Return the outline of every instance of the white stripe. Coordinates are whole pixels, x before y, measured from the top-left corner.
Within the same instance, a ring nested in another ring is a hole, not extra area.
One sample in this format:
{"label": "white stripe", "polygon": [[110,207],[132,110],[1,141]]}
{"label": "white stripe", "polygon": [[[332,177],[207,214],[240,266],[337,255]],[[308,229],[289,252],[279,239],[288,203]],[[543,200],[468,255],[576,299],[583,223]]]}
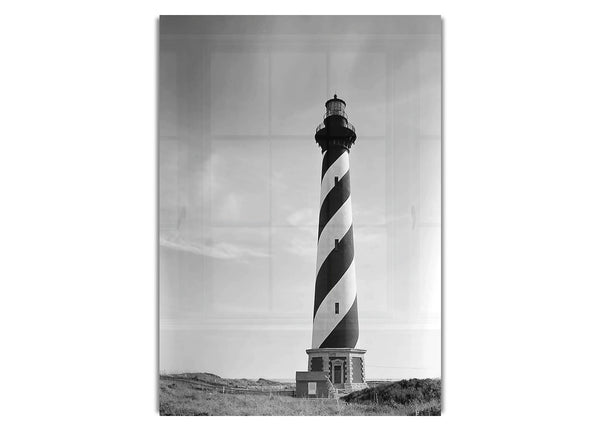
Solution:
{"label": "white stripe", "polygon": [[334,250],[335,244],[335,239],[341,240],[351,227],[352,223],[351,196],[344,203],[328,222],[322,231],[318,241],[317,262],[317,273],[327,256]]}
{"label": "white stripe", "polygon": [[[318,348],[335,328],[348,312],[352,306],[356,297],[356,285],[355,266],[353,261],[346,272],[321,303],[314,318],[313,325],[312,348]],[[339,314],[335,314],[335,302],[339,303]]]}
{"label": "white stripe", "polygon": [[[321,206],[327,195],[335,185],[335,177],[337,176],[339,181],[346,174],[349,169],[349,159],[348,154],[349,153],[345,152],[340,155],[328,169],[323,177],[321,184],[321,189],[320,204]],[[327,152],[325,152],[323,156],[324,158]]]}

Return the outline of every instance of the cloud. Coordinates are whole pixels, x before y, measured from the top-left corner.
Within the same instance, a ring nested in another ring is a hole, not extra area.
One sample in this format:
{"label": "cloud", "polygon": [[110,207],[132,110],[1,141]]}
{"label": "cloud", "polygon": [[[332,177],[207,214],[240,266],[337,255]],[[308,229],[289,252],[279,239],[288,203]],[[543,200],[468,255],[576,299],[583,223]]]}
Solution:
{"label": "cloud", "polygon": [[385,228],[381,228],[377,227],[373,228],[366,227],[358,228],[354,227],[354,239],[359,242],[363,244],[380,244],[384,243],[387,237],[387,231]]}
{"label": "cloud", "polygon": [[318,212],[313,208],[303,208],[293,212],[288,216],[286,220],[290,225],[295,226],[311,226],[315,225],[318,220]]}
{"label": "cloud", "polygon": [[316,261],[317,247],[317,227],[304,227],[302,228],[298,228],[288,234],[288,242],[285,248],[286,251],[295,255],[315,259]]}
{"label": "cloud", "polygon": [[269,257],[269,254],[254,247],[228,242],[212,242],[210,245],[203,241],[195,242],[186,241],[179,238],[171,238],[160,237],[160,246],[174,250],[189,252],[194,254],[206,256],[218,259],[237,259],[251,257]]}

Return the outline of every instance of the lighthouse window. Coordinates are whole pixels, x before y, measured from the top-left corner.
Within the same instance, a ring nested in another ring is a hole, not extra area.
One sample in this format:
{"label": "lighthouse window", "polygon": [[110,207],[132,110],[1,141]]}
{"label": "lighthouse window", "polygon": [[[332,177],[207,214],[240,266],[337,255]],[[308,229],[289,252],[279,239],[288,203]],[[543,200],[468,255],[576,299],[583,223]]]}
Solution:
{"label": "lighthouse window", "polygon": [[335,250],[339,249],[338,248],[339,243],[339,239],[335,239],[334,251]]}
{"label": "lighthouse window", "polygon": [[334,179],[334,184],[337,185],[339,180],[338,176],[335,176]]}
{"label": "lighthouse window", "polygon": [[335,304],[335,314],[339,314],[339,304],[337,301]]}

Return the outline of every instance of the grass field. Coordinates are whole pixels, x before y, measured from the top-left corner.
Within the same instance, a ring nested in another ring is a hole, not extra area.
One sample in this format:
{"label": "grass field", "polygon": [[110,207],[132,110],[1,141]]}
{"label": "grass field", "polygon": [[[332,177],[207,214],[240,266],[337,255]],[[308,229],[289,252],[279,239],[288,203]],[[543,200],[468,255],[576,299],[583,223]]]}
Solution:
{"label": "grass field", "polygon": [[422,412],[429,414],[439,408],[440,400],[422,401],[414,400],[405,405],[379,397],[376,401],[362,400],[355,402],[347,402],[342,400],[326,399],[301,399],[289,396],[274,395],[263,387],[263,391],[250,391],[246,393],[227,393],[229,389],[225,386],[206,387],[193,381],[178,380],[161,375],[160,382],[160,415],[195,416],[222,415],[241,416],[247,415],[258,416],[319,416],[342,415],[348,416],[355,415],[414,415]]}

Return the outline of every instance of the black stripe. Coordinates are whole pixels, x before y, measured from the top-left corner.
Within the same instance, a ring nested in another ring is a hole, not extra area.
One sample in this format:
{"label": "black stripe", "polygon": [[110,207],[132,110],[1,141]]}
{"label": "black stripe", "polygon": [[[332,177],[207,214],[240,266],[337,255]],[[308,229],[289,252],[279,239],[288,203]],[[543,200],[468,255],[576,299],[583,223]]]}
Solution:
{"label": "black stripe", "polygon": [[357,305],[357,298],[355,297],[353,304],[347,313],[319,347],[320,348],[354,348],[358,340],[359,333],[359,329]]}
{"label": "black stripe", "polygon": [[327,295],[345,273],[352,263],[354,256],[353,233],[352,224],[349,229],[341,240],[339,241],[337,249],[331,251],[324,261],[317,274],[315,286],[315,297],[313,318],[316,314],[318,308]]}
{"label": "black stripe", "polygon": [[329,150],[327,150],[324,154],[322,165],[322,170],[321,181],[329,168],[343,153],[347,151],[347,150],[341,147],[335,146],[331,146]]}
{"label": "black stripe", "polygon": [[318,237],[319,239],[324,227],[350,196],[350,174],[349,169],[344,176],[339,180],[329,192],[322,203],[320,210],[319,219]]}

